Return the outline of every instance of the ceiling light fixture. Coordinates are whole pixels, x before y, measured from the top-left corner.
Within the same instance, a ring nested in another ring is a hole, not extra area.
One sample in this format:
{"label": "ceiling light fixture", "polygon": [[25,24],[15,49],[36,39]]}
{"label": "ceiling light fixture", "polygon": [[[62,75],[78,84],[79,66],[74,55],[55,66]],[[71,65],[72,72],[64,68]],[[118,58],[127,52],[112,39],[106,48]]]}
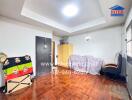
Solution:
{"label": "ceiling light fixture", "polygon": [[69,17],[73,17],[73,16],[77,15],[78,11],[78,7],[76,5],[72,4],[68,5],[67,5],[63,8],[62,12],[65,16]]}

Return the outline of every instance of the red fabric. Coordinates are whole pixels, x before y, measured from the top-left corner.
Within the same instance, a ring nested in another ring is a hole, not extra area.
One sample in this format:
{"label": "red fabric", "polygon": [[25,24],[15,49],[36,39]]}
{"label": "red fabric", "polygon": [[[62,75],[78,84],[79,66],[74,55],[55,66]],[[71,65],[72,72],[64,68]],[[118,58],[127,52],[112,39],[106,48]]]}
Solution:
{"label": "red fabric", "polygon": [[24,73],[24,70],[21,70],[17,73],[19,74],[14,74],[6,75],[5,80],[5,81],[19,77],[25,75],[33,73],[33,71],[32,67],[30,68],[28,68]]}

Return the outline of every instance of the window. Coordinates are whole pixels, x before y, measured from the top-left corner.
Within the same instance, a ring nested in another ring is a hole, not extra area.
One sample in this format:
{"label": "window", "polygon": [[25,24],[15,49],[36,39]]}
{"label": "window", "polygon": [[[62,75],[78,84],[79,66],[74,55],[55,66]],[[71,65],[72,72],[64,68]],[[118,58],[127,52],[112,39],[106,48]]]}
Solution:
{"label": "window", "polygon": [[132,20],[131,22],[127,29],[127,51],[128,61],[132,61]]}

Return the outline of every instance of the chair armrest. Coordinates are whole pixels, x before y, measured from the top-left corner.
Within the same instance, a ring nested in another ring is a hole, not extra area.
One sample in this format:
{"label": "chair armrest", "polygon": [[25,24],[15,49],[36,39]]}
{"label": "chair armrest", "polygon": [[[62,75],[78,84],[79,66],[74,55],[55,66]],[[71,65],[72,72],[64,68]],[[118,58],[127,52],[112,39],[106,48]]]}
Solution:
{"label": "chair armrest", "polygon": [[115,64],[107,64],[103,66],[105,67],[104,68],[110,67],[115,68],[119,67]]}

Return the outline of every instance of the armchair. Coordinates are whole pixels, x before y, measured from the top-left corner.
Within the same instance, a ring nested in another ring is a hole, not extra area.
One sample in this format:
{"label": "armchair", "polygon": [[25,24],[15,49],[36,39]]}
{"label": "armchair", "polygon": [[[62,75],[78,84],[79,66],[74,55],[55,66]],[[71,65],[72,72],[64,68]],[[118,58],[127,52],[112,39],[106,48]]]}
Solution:
{"label": "armchair", "polygon": [[117,65],[115,64],[108,64],[104,66],[101,70],[101,74],[109,75],[112,76],[116,77],[120,76],[122,65],[122,55],[120,53],[118,56],[118,60]]}

